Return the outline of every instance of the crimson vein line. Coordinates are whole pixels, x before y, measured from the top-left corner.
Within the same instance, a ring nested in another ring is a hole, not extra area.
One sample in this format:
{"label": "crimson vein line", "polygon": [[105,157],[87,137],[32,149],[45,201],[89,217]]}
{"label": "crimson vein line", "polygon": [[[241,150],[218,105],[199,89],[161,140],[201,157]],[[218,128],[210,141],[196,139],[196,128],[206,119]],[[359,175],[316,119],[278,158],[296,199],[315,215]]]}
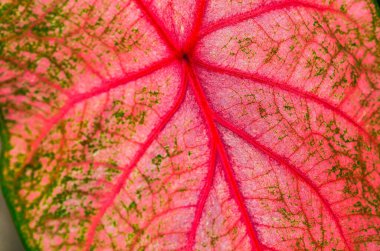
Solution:
{"label": "crimson vein line", "polygon": [[91,225],[87,233],[87,237],[85,246],[85,250],[90,250],[92,244],[95,237],[97,227],[101,221],[108,208],[112,206],[117,196],[120,192],[123,187],[129,176],[145,153],[153,142],[167,125],[174,115],[179,109],[184,100],[187,88],[187,83],[183,77],[180,89],[173,106],[165,115],[156,127],[152,131],[148,136],[147,140],[143,143],[141,147],[136,153],[128,166],[126,166],[124,171],[118,179],[114,187],[111,192],[111,196],[95,216],[91,219]]}
{"label": "crimson vein line", "polygon": [[84,93],[80,93],[75,95],[61,108],[57,114],[52,117],[45,123],[43,131],[40,134],[33,142],[31,145],[31,150],[25,160],[24,166],[18,173],[19,176],[23,171],[26,166],[32,159],[35,153],[42,142],[55,126],[61,121],[62,121],[68,112],[75,107],[75,105],[89,99],[99,95],[107,92],[117,87],[125,85],[131,82],[147,76],[159,70],[172,62],[174,58],[170,57],[156,62],[139,71],[130,73],[122,78],[107,81],[103,83],[103,85],[94,88],[88,92]]}
{"label": "crimson vein line", "polygon": [[158,18],[142,1],[143,0],[134,0],[135,2],[141,10],[146,16],[161,38],[163,39],[166,44],[173,52],[177,53],[179,49],[177,45],[175,44],[174,39],[170,37],[169,33],[166,30],[164,25]]}
{"label": "crimson vein line", "polygon": [[244,131],[236,127],[216,114],[213,114],[215,120],[221,125],[234,133],[254,147],[262,153],[266,155],[273,160],[289,169],[295,176],[299,178],[309,186],[317,195],[329,213],[337,227],[340,234],[346,246],[351,250],[351,248],[347,240],[337,216],[332,209],[330,203],[324,198],[315,184],[311,180],[307,175],[302,172],[296,167],[290,163],[287,159],[279,155],[273,151],[269,148],[263,145],[250,135]]}
{"label": "crimson vein line", "polygon": [[247,233],[249,237],[253,247],[257,250],[262,250],[262,245],[258,238],[257,233],[245,204],[244,198],[241,193],[237,182],[235,178],[234,172],[230,164],[228,156],[222,141],[215,123],[213,119],[213,113],[210,107],[209,107],[207,99],[204,93],[196,75],[191,68],[191,65],[187,69],[190,76],[190,84],[195,94],[194,95],[203,115],[209,130],[211,138],[214,140],[218,154],[221,159],[223,166],[223,170],[226,176],[226,179],[230,189],[231,195],[234,199],[236,201],[237,205],[240,210],[242,219],[245,224],[247,229]]}
{"label": "crimson vein line", "polygon": [[195,11],[196,15],[194,19],[193,28],[193,29],[187,42],[184,47],[185,47],[184,51],[192,51],[192,50],[196,43],[197,42],[199,33],[204,17],[208,2],[208,0],[199,0],[198,2],[197,0],[196,13]]}
{"label": "crimson vein line", "polygon": [[313,9],[322,12],[328,11],[338,15],[342,15],[350,21],[354,23],[359,26],[357,22],[352,18],[346,15],[340,11],[327,6],[299,1],[286,1],[284,2],[270,3],[245,13],[235,15],[226,19],[223,19],[216,22],[203,29],[200,35],[200,38],[204,37],[211,33],[216,31],[227,27],[232,26],[245,21],[262,15],[269,12],[293,7],[301,7]]}
{"label": "crimson vein line", "polygon": [[365,136],[372,142],[376,143],[378,141],[372,137],[370,133],[357,122],[347,114],[341,110],[337,107],[329,103],[316,95],[291,86],[286,83],[278,82],[270,78],[261,75],[256,73],[250,73],[235,69],[225,67],[221,67],[207,63],[197,59],[195,63],[205,69],[211,71],[221,74],[224,74],[243,79],[246,79],[254,81],[260,84],[264,85],[291,93],[303,98],[310,100],[332,111],[340,116],[353,125]]}
{"label": "crimson vein line", "polygon": [[214,181],[216,161],[216,147],[214,141],[211,141],[210,160],[207,174],[204,186],[201,190],[198,201],[196,207],[194,219],[192,226],[188,235],[188,240],[187,249],[190,250],[194,249],[196,234],[197,230],[199,226],[203,211]]}

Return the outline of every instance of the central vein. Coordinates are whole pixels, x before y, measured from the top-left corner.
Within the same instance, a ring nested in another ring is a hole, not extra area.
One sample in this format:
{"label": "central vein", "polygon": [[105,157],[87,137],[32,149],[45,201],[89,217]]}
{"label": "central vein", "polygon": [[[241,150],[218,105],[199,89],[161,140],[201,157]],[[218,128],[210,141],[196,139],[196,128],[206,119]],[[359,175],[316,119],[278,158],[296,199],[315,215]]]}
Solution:
{"label": "central vein", "polygon": [[262,250],[262,246],[257,236],[257,232],[252,222],[251,217],[245,205],[244,198],[241,193],[232,168],[226,151],[222,140],[216,125],[214,118],[214,112],[209,106],[207,98],[204,93],[191,63],[191,60],[188,59],[187,63],[185,67],[185,71],[189,78],[188,78],[195,95],[195,98],[199,106],[207,125],[211,139],[215,142],[217,151],[220,158],[229,188],[232,196],[237,204],[240,211],[242,220],[245,224],[247,229],[247,233],[250,239],[255,250]]}

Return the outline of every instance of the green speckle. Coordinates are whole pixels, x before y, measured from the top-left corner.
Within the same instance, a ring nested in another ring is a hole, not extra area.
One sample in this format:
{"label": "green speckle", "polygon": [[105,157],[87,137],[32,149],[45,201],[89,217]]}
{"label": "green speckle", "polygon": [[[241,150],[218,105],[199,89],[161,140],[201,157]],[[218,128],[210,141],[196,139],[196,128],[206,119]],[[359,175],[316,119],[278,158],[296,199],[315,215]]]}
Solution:
{"label": "green speckle", "polygon": [[347,9],[346,4],[345,6],[344,4],[340,6],[340,9],[343,13],[347,13]]}
{"label": "green speckle", "polygon": [[275,47],[271,48],[269,52],[268,52],[264,61],[264,63],[269,63],[272,59],[277,53],[279,50],[279,48],[278,47]]}
{"label": "green speckle", "polygon": [[328,71],[323,67],[317,67],[317,69],[315,75],[315,76],[319,76],[323,75]]}
{"label": "green speckle", "polygon": [[27,88],[23,87],[16,89],[13,94],[16,95],[24,96],[29,93],[29,90]]}
{"label": "green speckle", "polygon": [[159,154],[155,156],[152,160],[152,164],[154,164],[157,168],[158,170],[162,162],[163,158],[161,154]]}
{"label": "green speckle", "polygon": [[288,212],[285,208],[281,208],[277,210],[285,219],[293,225],[297,223],[296,222],[293,218],[294,215],[290,212]]}
{"label": "green speckle", "polygon": [[127,209],[127,211],[129,211],[133,210],[137,208],[137,205],[135,201],[132,201],[129,205]]}
{"label": "green speckle", "polygon": [[132,232],[133,233],[128,233],[127,238],[128,241],[133,239],[134,238],[136,234]]}
{"label": "green speckle", "polygon": [[123,118],[125,114],[125,112],[120,109],[114,113],[113,116],[117,119]]}
{"label": "green speckle", "polygon": [[59,207],[54,213],[54,216],[58,218],[62,218],[68,216],[69,214],[63,206]]}
{"label": "green speckle", "polygon": [[284,109],[289,111],[290,110],[294,109],[294,107],[289,105],[285,105],[284,108]]}
{"label": "green speckle", "polygon": [[259,107],[259,111],[261,119],[262,118],[266,118],[268,115],[265,109],[261,107]]}

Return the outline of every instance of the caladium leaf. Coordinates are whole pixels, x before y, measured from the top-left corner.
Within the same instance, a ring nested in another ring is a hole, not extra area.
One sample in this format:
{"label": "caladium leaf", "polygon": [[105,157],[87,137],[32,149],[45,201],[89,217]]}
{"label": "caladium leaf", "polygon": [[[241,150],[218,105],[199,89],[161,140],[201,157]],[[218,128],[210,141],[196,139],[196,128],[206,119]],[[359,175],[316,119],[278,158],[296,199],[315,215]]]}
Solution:
{"label": "caladium leaf", "polygon": [[38,250],[380,250],[380,210],[379,137],[380,21],[376,3],[368,0],[339,0],[335,1],[283,0],[264,1],[246,0],[151,0],[65,0],[61,1],[3,0],[0,4],[0,84],[2,155],[1,184],[26,249]]}

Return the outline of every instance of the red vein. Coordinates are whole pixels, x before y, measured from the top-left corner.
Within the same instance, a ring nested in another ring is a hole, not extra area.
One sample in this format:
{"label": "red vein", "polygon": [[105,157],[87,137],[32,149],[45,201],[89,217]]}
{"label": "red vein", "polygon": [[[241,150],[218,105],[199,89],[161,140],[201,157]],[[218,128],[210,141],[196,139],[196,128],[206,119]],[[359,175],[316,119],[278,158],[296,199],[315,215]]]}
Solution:
{"label": "red vein", "polygon": [[104,81],[102,85],[91,90],[89,92],[77,94],[78,95],[73,96],[73,100],[70,102],[76,103],[81,102],[85,100],[109,91],[117,87],[127,84],[127,83],[149,75],[156,71],[165,67],[172,63],[175,57],[171,56],[158,61],[146,67],[141,70],[134,72],[132,72],[121,78],[113,79],[109,81]]}
{"label": "red vein", "polygon": [[370,141],[375,143],[377,142],[363,127],[347,114],[341,110],[336,106],[330,104],[326,101],[316,95],[291,86],[289,84],[282,82],[278,82],[270,78],[261,75],[256,73],[250,73],[235,69],[225,67],[221,67],[207,63],[206,63],[198,59],[194,62],[203,68],[220,74],[224,74],[244,79],[248,79],[256,82],[260,84],[268,86],[273,88],[282,90],[296,95],[299,97],[311,100],[316,103],[332,111],[340,116],[353,125],[367,137]]}
{"label": "red vein", "polygon": [[23,168],[19,171],[18,175],[22,175],[21,174],[26,166],[32,159],[38,148],[41,144],[44,139],[50,132],[64,117],[75,105],[89,99],[111,90],[117,87],[128,84],[130,82],[149,75],[162,68],[166,66],[173,61],[172,57],[160,60],[154,63],[142,70],[137,72],[133,72],[122,78],[107,81],[106,80],[102,86],[94,88],[90,91],[86,93],[81,93],[76,95],[71,99],[61,108],[59,112],[45,123],[43,131],[40,134],[33,142],[31,145],[31,149],[27,157]]}
{"label": "red vein", "polygon": [[175,39],[171,37],[164,27],[166,27],[164,25],[155,14],[151,12],[147,6],[141,1],[143,0],[134,0],[135,2],[150,22],[153,27],[155,28],[159,35],[163,40],[169,48],[177,54],[179,50],[177,45],[174,43]]}
{"label": "red vein", "polygon": [[64,105],[57,114],[47,121],[44,126],[45,126],[44,129],[40,135],[35,139],[31,145],[31,150],[25,160],[23,168],[18,172],[17,176],[18,178],[26,167],[26,165],[30,163],[34,155],[38,148],[41,144],[43,140],[48,134],[52,129],[53,127],[59,123],[68,112],[71,108],[73,106],[69,103],[65,105]]}
{"label": "red vein", "polygon": [[211,144],[210,159],[210,161],[208,171],[205,182],[205,184],[202,189],[199,196],[200,197],[197,203],[195,212],[194,221],[193,221],[191,229],[188,235],[188,243],[186,249],[190,250],[194,249],[196,234],[197,230],[199,226],[203,211],[208,197],[212,186],[215,173],[216,157],[216,153],[215,144],[212,140]]}
{"label": "red vein", "polygon": [[232,26],[239,23],[259,16],[272,11],[284,9],[292,7],[301,7],[313,9],[318,11],[323,12],[329,11],[335,14],[342,15],[350,21],[354,23],[358,26],[357,22],[352,18],[346,15],[342,12],[338,10],[332,8],[328,6],[324,6],[316,4],[306,2],[298,1],[288,1],[282,2],[272,3],[259,7],[248,12],[235,15],[230,17],[226,19],[222,19],[213,24],[209,25],[209,26],[202,30],[200,38],[204,37],[211,33],[229,26]]}
{"label": "red vein", "polygon": [[126,166],[124,172],[120,176],[111,192],[110,197],[104,204],[97,214],[93,217],[91,221],[91,225],[87,233],[87,237],[85,245],[85,250],[89,250],[93,242],[96,233],[96,229],[105,213],[106,213],[107,209],[113,205],[115,199],[120,192],[132,171],[134,170],[137,164],[143,156],[153,142],[158,136],[166,126],[171,119],[178,110],[183,102],[185,97],[187,87],[187,83],[183,75],[182,83],[177,97],[172,108],[166,113],[159,124],[152,131],[149,135],[147,139],[136,153],[131,161],[130,165]]}
{"label": "red vein", "polygon": [[250,144],[258,150],[269,157],[290,170],[294,175],[300,179],[310,187],[317,195],[329,213],[337,227],[339,233],[348,249],[351,250],[351,246],[349,245],[345,235],[344,235],[342,227],[336,215],[333,211],[329,202],[323,197],[318,188],[311,180],[310,178],[296,167],[289,162],[288,159],[276,153],[269,148],[265,146],[260,143],[253,137],[244,131],[238,128],[225,120],[218,115],[214,113],[213,115],[215,120],[221,125],[231,131]]}
{"label": "red vein", "polygon": [[196,15],[194,21],[192,33],[190,34],[189,38],[184,47],[184,51],[192,51],[193,47],[194,47],[198,40],[199,31],[201,27],[205,13],[207,5],[208,0],[199,0],[198,2],[197,0]]}
{"label": "red vein", "polygon": [[231,194],[240,210],[242,219],[245,224],[247,229],[247,233],[251,241],[253,247],[257,250],[262,250],[262,245],[258,239],[256,230],[252,223],[251,218],[245,205],[244,199],[241,193],[237,182],[234,176],[234,172],[229,162],[228,156],[224,148],[223,143],[220,136],[215,123],[213,119],[213,113],[210,107],[209,107],[207,99],[195,74],[189,65],[188,69],[188,73],[191,79],[190,83],[195,93],[195,97],[201,110],[210,132],[212,137],[215,142],[216,148],[221,158],[224,169],[223,169],[226,176],[227,181],[232,194]]}
{"label": "red vein", "polygon": [[58,91],[66,96],[70,96],[70,92],[66,90],[59,85],[52,82],[47,78],[40,74],[32,72],[33,71],[28,70],[27,66],[20,61],[16,60],[15,60],[12,58],[4,57],[0,55],[0,60],[6,62],[6,63],[9,62],[18,68],[21,68],[24,72],[24,76],[27,74],[29,74],[35,77],[47,85]]}

